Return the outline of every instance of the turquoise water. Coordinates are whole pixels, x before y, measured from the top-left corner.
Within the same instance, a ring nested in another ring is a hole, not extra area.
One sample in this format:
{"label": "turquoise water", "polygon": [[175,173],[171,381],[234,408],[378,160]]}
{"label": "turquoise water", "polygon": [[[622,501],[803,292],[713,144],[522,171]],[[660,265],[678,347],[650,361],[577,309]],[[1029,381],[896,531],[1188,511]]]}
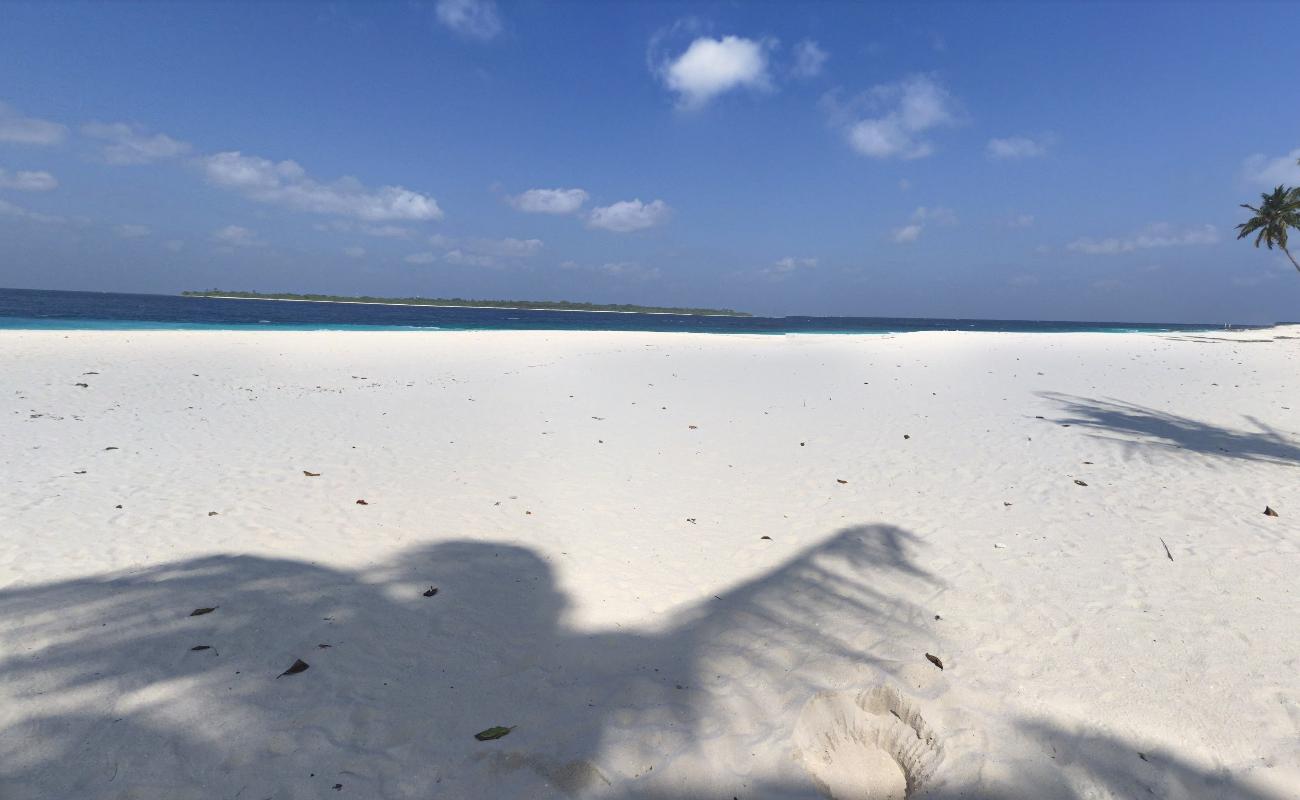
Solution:
{"label": "turquoise water", "polygon": [[0,329],[49,330],[369,330],[603,330],[767,334],[806,333],[833,334],[952,330],[1020,332],[1156,332],[1222,329],[1222,325],[1202,324],[855,317],[734,317],[470,308],[192,298],[180,296],[0,289]]}

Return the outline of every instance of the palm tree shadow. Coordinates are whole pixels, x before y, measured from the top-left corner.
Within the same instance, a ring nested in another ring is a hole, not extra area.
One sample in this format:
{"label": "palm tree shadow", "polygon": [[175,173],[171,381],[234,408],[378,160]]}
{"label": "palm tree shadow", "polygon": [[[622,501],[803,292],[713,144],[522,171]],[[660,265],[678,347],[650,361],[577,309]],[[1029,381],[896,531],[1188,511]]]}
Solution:
{"label": "palm tree shadow", "polygon": [[[138,570],[0,591],[0,796],[10,800],[62,797],[93,798],[517,797],[696,798],[810,798],[822,796],[791,753],[789,719],[816,692],[891,680],[902,653],[921,649],[931,614],[910,600],[942,585],[915,563],[916,536],[890,525],[848,528],[763,575],[682,612],[656,631],[585,631],[568,624],[569,604],[551,560],[515,544],[462,540],[415,548],[380,566],[353,572],[300,561],[248,556],[210,556]],[[965,786],[939,780],[908,795],[932,798],[1081,798],[1076,785],[1101,786],[1123,797],[1136,787],[1209,787],[1234,800],[1270,800],[1168,754],[1148,753],[1145,762],[1123,741],[1071,732],[1034,720],[1022,732],[1062,755],[1062,768],[1025,774],[1012,784]],[[745,760],[765,739],[783,763],[756,766]],[[473,734],[495,725],[517,726],[502,740],[479,743]],[[279,677],[297,658],[311,665],[305,672]]]}
{"label": "palm tree shadow", "polygon": [[1300,461],[1300,447],[1286,434],[1253,417],[1244,417],[1255,430],[1235,430],[1123,401],[1091,399],[1051,392],[1041,392],[1040,396],[1060,404],[1065,415],[1052,421],[1119,435],[1105,438],[1120,442],[1129,448],[1145,445],[1156,445],[1186,450],[1213,456],[1282,464],[1291,464]]}
{"label": "palm tree shadow", "polygon": [[[768,573],[678,614],[656,632],[582,631],[566,623],[570,605],[551,562],[529,548],[467,539],[416,548],[386,564],[356,572],[293,560],[218,555],[125,572],[5,590],[0,593],[0,792],[4,798],[73,797],[316,797],[338,785],[356,796],[477,797],[486,785],[502,796],[559,797],[606,792],[648,781],[653,765],[691,751],[742,716],[762,718],[825,686],[829,676],[796,659],[801,652],[864,669],[884,661],[885,643],[908,637],[926,615],[904,598],[910,587],[938,584],[912,560],[918,540],[906,530],[882,525],[848,528]],[[515,726],[506,739],[485,744],[473,734],[495,725]],[[619,764],[644,764],[645,772],[606,767],[611,751]],[[309,664],[307,671],[280,677],[297,658]],[[822,625],[824,619],[848,619],[857,625]]]}

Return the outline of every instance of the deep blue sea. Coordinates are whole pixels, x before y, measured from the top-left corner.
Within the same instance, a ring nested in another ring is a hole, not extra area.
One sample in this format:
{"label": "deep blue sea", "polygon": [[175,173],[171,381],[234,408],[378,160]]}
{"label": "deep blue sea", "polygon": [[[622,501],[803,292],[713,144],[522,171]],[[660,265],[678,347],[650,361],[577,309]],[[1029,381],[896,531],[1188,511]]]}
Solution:
{"label": "deep blue sea", "polygon": [[913,331],[961,330],[1019,332],[1104,332],[1202,330],[1222,328],[1218,325],[1057,321],[945,319],[858,317],[717,317],[659,314],[640,314],[373,305],[369,304],[210,299],[164,295],[0,289],[0,329],[140,330],[147,329],[392,330],[594,330],[774,334],[797,333],[887,333]]}

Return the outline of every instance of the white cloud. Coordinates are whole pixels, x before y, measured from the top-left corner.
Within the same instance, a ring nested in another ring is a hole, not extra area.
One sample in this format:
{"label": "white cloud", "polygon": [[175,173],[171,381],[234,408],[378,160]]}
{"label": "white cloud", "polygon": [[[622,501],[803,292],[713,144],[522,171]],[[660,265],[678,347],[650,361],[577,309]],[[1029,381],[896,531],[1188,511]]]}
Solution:
{"label": "white cloud", "polygon": [[652,280],[659,279],[662,275],[661,269],[654,267],[645,267],[635,262],[609,262],[595,266],[581,266],[572,261],[564,261],[559,265],[562,269],[588,272],[615,278],[626,278],[636,280]]}
{"label": "white cloud", "polygon": [[1004,220],[1003,224],[1008,228],[1017,229],[1023,229],[1032,227],[1035,221],[1035,216],[1030,214],[1019,214],[1011,216]]}
{"label": "white cloud", "polygon": [[502,25],[496,4],[493,0],[438,0],[435,11],[437,20],[451,30],[465,37],[485,41],[492,39],[502,31]]}
{"label": "white cloud", "polygon": [[[925,157],[933,153],[933,146],[922,135],[936,128],[956,124],[957,112],[950,94],[927,75],[913,75],[897,83],[878,85],[843,105],[832,92],[823,99],[823,106],[829,110],[833,121],[843,126],[850,145],[858,152],[869,157],[913,159]],[[873,116],[861,117],[868,110]]]}
{"label": "white cloud", "polygon": [[571,214],[578,211],[588,198],[588,193],[580,188],[558,189],[530,189],[518,195],[508,198],[508,202],[518,210],[530,213],[557,214]]}
{"label": "white cloud", "polygon": [[469,251],[477,254],[496,257],[519,258],[525,258],[538,254],[545,244],[539,239],[529,239],[505,238],[496,240],[486,239],[476,239],[470,240],[463,245]]}
{"label": "white cloud", "polygon": [[122,224],[115,227],[115,231],[118,236],[122,238],[140,238],[150,236],[152,231],[149,226],[137,224]]}
{"label": "white cloud", "polygon": [[0,102],[0,142],[39,145],[53,145],[62,142],[66,134],[66,126],[53,122],[25,116],[7,104]]}
{"label": "white cloud", "polygon": [[794,49],[794,63],[791,69],[792,75],[797,78],[810,78],[819,75],[822,71],[829,54],[819,46],[817,42],[809,39],[799,42]]}
{"label": "white cloud", "polygon": [[989,158],[1001,160],[1033,158],[1045,155],[1048,148],[1048,141],[1044,139],[1034,139],[1022,136],[1015,136],[1006,138],[994,138],[989,140],[986,147],[986,152]]}
{"label": "white cloud", "polygon": [[931,222],[942,225],[954,225],[958,222],[955,212],[945,207],[926,207],[922,206],[917,208],[913,213],[912,220],[916,222]]}
{"label": "white cloud", "polygon": [[906,244],[912,243],[917,241],[928,223],[947,226],[958,224],[956,214],[950,209],[943,207],[926,207],[922,206],[915,209],[911,217],[911,223],[894,230],[892,238],[895,243]]}
{"label": "white cloud", "polygon": [[264,243],[259,241],[250,229],[236,225],[230,225],[213,232],[212,238],[217,244],[234,247],[247,247],[260,246]]}
{"label": "white cloud", "polygon": [[426,251],[406,255],[403,260],[407,263],[422,265],[434,263],[438,259],[437,255],[431,252]]}
{"label": "white cloud", "polygon": [[1022,273],[1011,277],[1008,281],[1008,284],[1013,287],[1022,288],[1039,285],[1040,281],[1039,276],[1028,273]]}
{"label": "white cloud", "polygon": [[645,267],[634,262],[612,262],[603,264],[596,268],[600,272],[611,277],[622,278],[630,278],[638,280],[653,280],[661,277],[661,270],[656,267]]}
{"label": "white cloud", "polygon": [[815,267],[819,261],[815,258],[807,257],[785,257],[778,260],[768,267],[759,270],[760,274],[775,279],[783,279],[801,270]]}
{"label": "white cloud", "polygon": [[206,157],[202,160],[209,180],[214,184],[237,191],[256,201],[280,205],[297,210],[355,218],[371,222],[402,220],[414,221],[439,219],[444,215],[434,198],[399,186],[383,186],[376,189],[369,189],[353,178],[343,178],[331,183],[322,183],[308,176],[300,165],[292,161],[275,162],[255,156],[245,156],[236,150]]}
{"label": "white cloud", "polygon": [[587,226],[617,232],[630,232],[649,228],[666,222],[671,214],[671,208],[661,200],[655,200],[649,203],[643,203],[638,199],[613,203],[612,205],[594,208],[588,218]]}
{"label": "white cloud", "polygon": [[680,105],[687,108],[701,107],[717,96],[732,89],[745,88],[756,90],[767,90],[772,87],[768,71],[768,45],[764,42],[733,36],[726,36],[719,39],[700,37],[694,40],[681,55],[664,63],[660,69],[660,74],[668,89],[678,94]]}
{"label": "white cloud", "polygon": [[326,231],[332,230],[347,233],[359,233],[373,237],[406,239],[414,235],[414,230],[401,226],[388,224],[380,225],[362,223],[358,224],[348,220],[341,220],[335,219],[325,223],[318,223],[313,225],[317,230]]}
{"label": "white cloud", "polygon": [[1250,155],[1244,162],[1243,173],[1248,181],[1265,186],[1272,187],[1278,185],[1293,185],[1300,184],[1300,164],[1296,164],[1300,157],[1300,149],[1295,149],[1285,155],[1271,159],[1261,154]]}
{"label": "white cloud", "polygon": [[366,255],[366,251],[363,247],[356,246],[345,247],[343,251],[346,256],[353,258],[362,258]]}
{"label": "white cloud", "polygon": [[21,191],[49,191],[58,187],[58,180],[48,172],[40,171],[18,171],[11,174],[0,168],[0,189],[7,189]]}
{"label": "white cloud", "polygon": [[463,266],[471,266],[488,267],[497,265],[496,259],[489,255],[474,253],[457,248],[449,251],[442,256],[442,260],[451,264]]}
{"label": "white cloud", "polygon": [[892,238],[894,242],[902,244],[912,243],[918,240],[923,229],[923,226],[919,224],[910,224],[894,230]]}
{"label": "white cloud", "polygon": [[31,211],[0,198],[0,216],[9,216],[49,224],[66,222],[65,218]]}
{"label": "white cloud", "polygon": [[1067,249],[1091,255],[1112,255],[1133,252],[1139,250],[1154,248],[1182,246],[1201,246],[1215,244],[1220,240],[1215,226],[1207,225],[1179,230],[1166,223],[1156,223],[1148,226],[1137,234],[1125,237],[1111,237],[1099,240],[1083,237],[1067,244]]}
{"label": "white cloud", "polygon": [[185,243],[180,240],[168,240],[162,244],[164,249],[174,253],[179,253],[184,249]]}
{"label": "white cloud", "polygon": [[[460,240],[439,234],[429,237],[429,242],[435,248],[445,251],[441,256],[441,260],[451,264],[488,267],[497,265],[503,260],[509,261],[529,258],[541,252],[544,247],[542,240],[510,238],[496,239],[475,238]],[[420,259],[410,263],[431,263],[440,257],[431,252],[416,254]]]}
{"label": "white cloud", "polygon": [[95,123],[84,125],[81,132],[89,137],[107,142],[100,149],[101,156],[107,163],[117,165],[138,165],[176,158],[186,154],[191,148],[189,144],[172,138],[161,133],[150,135],[142,126],[124,123]]}
{"label": "white cloud", "polygon": [[1113,292],[1123,288],[1125,285],[1123,281],[1113,278],[1101,279],[1094,281],[1090,284],[1091,288],[1096,291],[1107,293]]}

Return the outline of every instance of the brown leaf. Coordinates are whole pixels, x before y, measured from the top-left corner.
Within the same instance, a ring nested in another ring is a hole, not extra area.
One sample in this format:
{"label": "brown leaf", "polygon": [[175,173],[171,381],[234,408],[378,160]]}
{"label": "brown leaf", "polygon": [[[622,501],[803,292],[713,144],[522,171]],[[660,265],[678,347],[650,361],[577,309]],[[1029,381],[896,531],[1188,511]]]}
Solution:
{"label": "brown leaf", "polygon": [[847,484],[847,481],[842,479],[836,479],[836,483],[843,485]]}
{"label": "brown leaf", "polygon": [[759,538],[762,540],[772,540],[772,537],[771,537],[767,535],[764,535]]}
{"label": "brown leaf", "polygon": [[309,668],[310,665],[298,658],[286,671],[277,676],[277,678],[285,676],[298,674],[305,671]]}
{"label": "brown leaf", "polygon": [[1267,505],[1264,511],[1264,515],[1272,517],[1277,517],[1279,516],[1278,512],[1277,512]]}
{"label": "brown leaf", "polygon": [[206,607],[202,608],[197,608],[191,612],[190,616],[198,616],[207,614],[212,612],[220,607]]}
{"label": "brown leaf", "polygon": [[303,469],[303,475],[307,477],[319,477],[321,473],[315,472],[311,472]]}
{"label": "brown leaf", "polygon": [[355,501],[357,505],[369,505],[367,501],[363,499],[359,499]]}
{"label": "brown leaf", "polygon": [[1088,484],[1082,480],[1078,479],[1074,479],[1074,483],[1077,485],[1085,487],[1089,485]]}
{"label": "brown leaf", "polygon": [[206,515],[210,517],[219,515],[218,514],[218,512],[214,511],[209,511]]}
{"label": "brown leaf", "polygon": [[927,652],[925,656],[930,662],[936,666],[941,670],[945,668],[940,658],[934,655]]}

